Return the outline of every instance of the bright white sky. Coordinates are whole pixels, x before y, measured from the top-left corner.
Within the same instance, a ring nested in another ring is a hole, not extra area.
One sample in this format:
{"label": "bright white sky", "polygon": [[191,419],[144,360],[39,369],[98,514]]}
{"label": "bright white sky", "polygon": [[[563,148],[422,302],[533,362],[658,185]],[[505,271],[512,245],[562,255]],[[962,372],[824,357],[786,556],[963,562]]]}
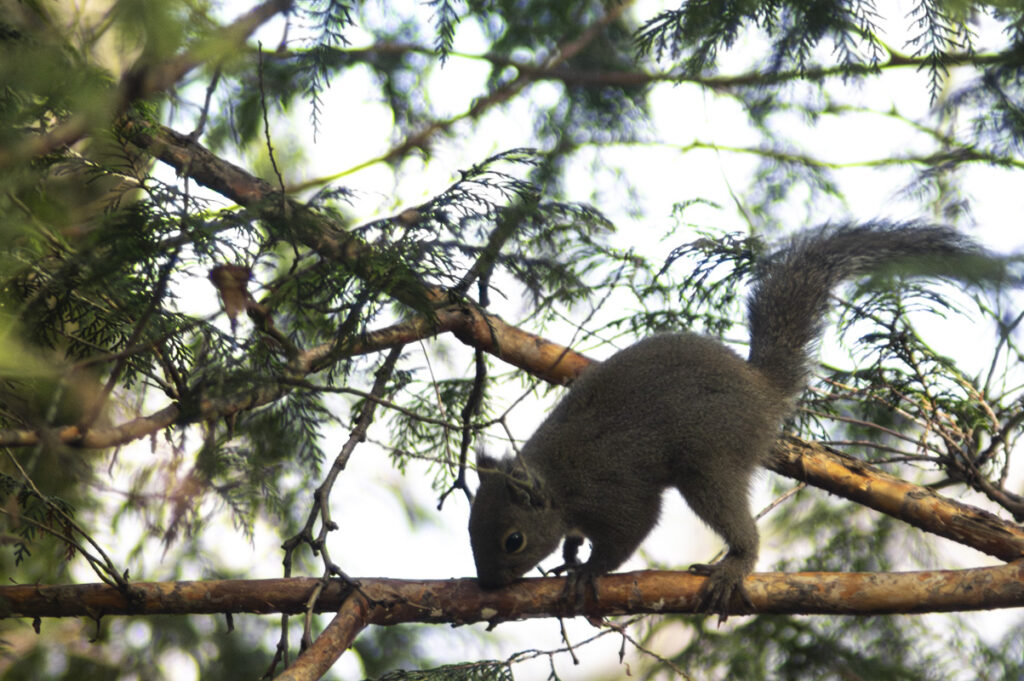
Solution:
{"label": "bright white sky", "polygon": [[[757,159],[748,155],[709,150],[681,153],[679,148],[697,140],[727,146],[756,145],[758,140],[732,101],[709,94],[694,85],[658,86],[652,96],[656,134],[663,144],[646,148],[623,147],[601,151],[605,163],[622,163],[641,191],[647,221],[639,222],[625,212],[611,177],[593,177],[586,153],[570,183],[571,199],[588,200],[594,186],[607,188],[594,202],[619,225],[621,242],[655,256],[688,239],[683,232],[669,245],[658,241],[670,224],[673,203],[702,196],[721,204],[722,210],[696,206],[686,217],[693,222],[734,230],[747,229],[730,198],[730,188],[742,195]],[[435,525],[411,529],[405,505],[433,508],[437,495],[414,463],[405,478],[391,469],[384,451],[367,446],[358,448],[334,492],[334,517],[342,526],[329,540],[333,558],[351,575],[441,579],[474,574],[466,529],[468,507],[464,497],[452,495]],[[323,103],[323,124],[315,144],[307,110],[300,106],[291,114],[291,125],[276,125],[274,148],[305,149],[306,166],[285,169],[287,181],[334,175],[384,153],[391,141],[391,118],[364,72],[335,79]],[[530,137],[528,103],[520,98],[509,111],[489,113],[470,139],[467,127],[451,141],[440,143],[430,164],[396,182],[390,170],[380,164],[355,172],[338,182],[360,193],[353,210],[361,221],[395,213],[439,193],[464,168],[497,151],[534,144]],[[881,116],[867,113],[854,127],[849,119],[825,121],[812,131],[797,117],[787,123],[800,133],[807,151],[834,162],[854,162],[891,155],[893,149],[928,148],[927,140]],[[965,183],[973,196],[978,238],[996,250],[1014,250],[1024,243],[1019,221],[1024,212],[1024,192],[1010,188],[1006,172],[981,168],[969,170]],[[669,495],[661,525],[622,570],[644,568],[652,561],[681,566],[710,559],[722,542],[702,527],[676,495]],[[524,648],[552,649],[561,646],[557,620],[502,624],[484,646],[475,638],[438,626],[430,638],[441,649],[451,649],[446,661],[506,656]],[[845,209],[857,217],[918,218],[913,205],[893,194],[910,172],[859,169],[842,173],[842,184],[850,203]],[[275,528],[259,527],[253,547],[229,525],[199,540],[221,562],[254,577],[281,577],[279,541]],[[870,102],[877,111],[892,105],[908,117],[924,119],[928,112],[926,76],[906,69],[859,87],[835,84],[833,92],[841,100]],[[463,111],[486,78],[486,63],[455,57],[430,77],[427,92],[434,103],[448,102],[448,114]],[[610,635],[604,644],[580,649],[581,666],[574,668],[568,657],[560,656],[556,664],[562,679],[587,679],[599,673],[615,675],[620,639]],[[530,400],[516,413],[515,436],[525,439],[542,417],[545,400]],[[479,55],[486,46],[471,22],[463,22],[456,37],[455,51]],[[967,343],[947,325],[928,338],[950,355],[962,355]],[[548,661],[543,659],[515,668],[519,681],[548,678]],[[204,279],[191,290],[201,312],[215,312],[217,302]],[[197,678],[195,663],[177,656],[165,661],[178,679]],[[352,655],[344,655],[333,673],[334,678],[362,679]],[[441,374],[447,370],[433,341],[409,352],[421,352]],[[582,620],[565,623],[574,642],[592,636],[596,631]],[[843,206],[825,205],[812,218],[816,223],[844,216]],[[541,83],[531,88],[530,97],[545,99],[559,96],[557,85]],[[771,563],[773,553],[783,548],[764,537],[761,570]],[[155,563],[130,569],[148,579],[160,579],[162,570]],[[513,323],[524,311],[515,300],[497,311]],[[329,458],[348,434],[339,430],[326,435]],[[992,564],[987,557],[958,552],[963,565]],[[744,55],[723,59],[722,72],[739,71]],[[637,16],[652,16],[660,3],[640,2]],[[263,43],[271,49],[281,36],[275,29],[262,32]],[[767,478],[758,483],[757,501],[767,502]],[[371,42],[356,32],[350,36],[356,45]],[[77,570],[77,580],[92,581],[88,570]],[[378,427],[371,436],[385,442],[388,434]],[[891,44],[901,45],[899,34],[888,36]],[[149,460],[148,442],[138,456]],[[906,13],[903,9],[892,12],[899,22]],[[235,618],[236,627],[245,627],[245,617]],[[794,213],[794,229],[805,218]],[[110,539],[106,546],[130,545]],[[192,578],[204,577],[198,566]],[[148,636],[145,626],[136,635]]]}

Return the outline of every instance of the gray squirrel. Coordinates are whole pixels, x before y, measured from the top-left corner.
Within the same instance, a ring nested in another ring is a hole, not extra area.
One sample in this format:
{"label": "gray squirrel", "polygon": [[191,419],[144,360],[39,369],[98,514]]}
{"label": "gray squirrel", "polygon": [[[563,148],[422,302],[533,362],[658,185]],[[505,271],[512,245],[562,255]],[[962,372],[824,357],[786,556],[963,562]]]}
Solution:
{"label": "gray squirrel", "polygon": [[[857,226],[826,227],[805,231],[757,266],[748,303],[750,349],[747,361],[718,340],[689,332],[658,334],[635,343],[585,370],[514,458],[495,459],[481,453],[476,464],[481,481],[470,512],[469,533],[480,586],[493,589],[515,581],[557,548],[564,536],[563,558],[570,577],[565,588],[581,608],[586,584],[596,593],[595,578],[621,566],[658,522],[663,491],[676,487],[694,512],[728,543],[728,554],[716,564],[692,566],[691,571],[708,576],[699,595],[699,610],[721,616],[752,605],[741,583],[755,566],[759,545],[758,530],[749,508],[749,482],[756,467],[765,460],[807,382],[811,349],[821,334],[833,288],[845,280],[893,266],[910,267],[914,273],[939,272],[963,277],[970,260],[995,263],[980,246],[948,227],[924,225],[871,223]],[[580,565],[576,554],[585,536],[593,544],[588,561]]]}

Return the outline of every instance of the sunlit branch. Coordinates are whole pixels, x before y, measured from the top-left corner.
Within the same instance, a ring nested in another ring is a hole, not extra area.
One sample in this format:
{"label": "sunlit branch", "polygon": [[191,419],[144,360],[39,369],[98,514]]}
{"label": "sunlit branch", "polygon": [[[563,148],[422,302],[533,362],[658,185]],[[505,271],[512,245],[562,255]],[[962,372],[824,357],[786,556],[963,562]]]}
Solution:
{"label": "sunlit branch", "polygon": [[[746,586],[757,612],[775,614],[887,614],[981,610],[1024,607],[1024,561],[992,567],[891,573],[756,573],[747,578]],[[303,612],[310,593],[322,582],[314,577],[258,580],[213,580],[193,582],[134,582],[132,599],[116,588],[103,584],[50,586],[30,585],[0,586],[5,617],[45,617],[241,613],[262,614]],[[365,623],[387,625],[409,622],[494,623],[504,621],[572,614],[563,595],[564,578],[532,578],[496,591],[481,591],[475,579],[415,580],[359,578],[359,585],[370,601]],[[693,614],[697,605],[697,593],[705,578],[682,571],[643,571],[608,575],[597,579],[598,600],[587,600],[587,615],[608,616],[630,613]],[[337,612],[354,591],[351,586],[334,579],[317,600],[318,612]]]}
{"label": "sunlit branch", "polygon": [[1006,561],[1018,560],[1024,556],[1024,528],[981,509],[940,495],[935,491],[890,475],[858,459],[840,454],[821,445],[789,437],[779,442],[767,467],[773,471],[810,484],[891,516],[918,528],[954,541]]}
{"label": "sunlit branch", "polygon": [[925,155],[914,155],[896,156],[858,161],[842,162],[829,161],[806,154],[764,147],[735,146],[699,140],[695,140],[678,148],[682,154],[696,150],[707,150],[757,156],[786,164],[798,165],[813,168],[823,168],[835,170],[854,168],[871,168],[909,166],[936,167],[947,166],[951,164],[982,163],[998,166],[1024,168],[1024,160],[1010,158],[975,148],[961,147]]}

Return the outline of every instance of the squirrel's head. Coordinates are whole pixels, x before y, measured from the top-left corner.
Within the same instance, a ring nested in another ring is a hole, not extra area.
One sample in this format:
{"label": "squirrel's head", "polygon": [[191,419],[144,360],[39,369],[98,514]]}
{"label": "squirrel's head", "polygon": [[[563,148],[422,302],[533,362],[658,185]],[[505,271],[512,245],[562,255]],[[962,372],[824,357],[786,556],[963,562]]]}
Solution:
{"label": "squirrel's head", "polygon": [[514,459],[494,459],[480,453],[477,462],[480,484],[471,508],[469,524],[470,539],[480,585],[484,588],[497,588],[516,580],[556,549],[565,532],[562,520],[555,511],[541,482]]}

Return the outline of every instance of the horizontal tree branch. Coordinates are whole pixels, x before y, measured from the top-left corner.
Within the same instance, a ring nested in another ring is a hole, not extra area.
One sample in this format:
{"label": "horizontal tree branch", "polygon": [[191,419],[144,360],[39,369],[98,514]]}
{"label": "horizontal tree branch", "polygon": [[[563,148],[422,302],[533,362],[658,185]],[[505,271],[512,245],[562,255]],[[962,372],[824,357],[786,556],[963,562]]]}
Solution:
{"label": "horizontal tree branch", "polygon": [[[1024,560],[994,567],[890,573],[755,573],[744,581],[755,612],[767,614],[879,614],[963,611],[1024,607]],[[228,613],[270,614],[304,612],[311,593],[321,582],[313,577],[255,580],[216,580],[192,582],[133,583],[130,596],[114,586],[95,584],[50,586],[34,585],[0,586],[0,617],[38,617],[211,614]],[[409,580],[367,578],[357,580],[367,601],[365,624],[388,625],[411,622],[466,624],[573,615],[570,603],[563,598],[565,578],[530,578],[495,591],[481,591],[475,579]],[[697,594],[706,578],[683,571],[646,571],[607,575],[597,579],[598,599],[588,598],[584,613],[591,618],[630,614],[693,614],[698,602]],[[315,604],[316,612],[337,612],[353,592],[351,587],[335,579],[320,594]]]}
{"label": "horizontal tree branch", "polygon": [[708,150],[756,156],[783,164],[789,164],[807,167],[836,170],[846,168],[878,168],[902,166],[943,167],[972,163],[981,163],[998,166],[1023,168],[1024,162],[1008,154],[1000,154],[948,138],[944,141],[949,147],[930,154],[911,154],[897,155],[874,159],[856,160],[841,162],[824,160],[811,154],[764,146],[734,146],[696,139],[677,148],[682,153],[698,150]]}
{"label": "horizontal tree branch", "polygon": [[[818,81],[830,78],[877,75],[880,71],[901,68],[925,69],[932,62],[929,56],[912,56],[891,52],[888,58],[877,63],[818,65],[797,69],[774,71],[755,70],[729,75],[693,75],[680,71],[598,70],[563,64],[537,63],[498,53],[477,54],[453,51],[449,56],[467,60],[487,62],[497,68],[511,68],[533,80],[558,81],[570,86],[593,87],[641,87],[662,82],[695,84],[715,90],[728,90],[743,87],[762,87],[796,81]],[[384,41],[367,46],[339,48],[351,60],[372,64],[383,56],[391,57],[411,53],[433,56],[438,52],[432,46]],[[948,67],[962,66],[983,67],[1007,62],[1012,57],[1005,53],[956,52],[944,55],[944,64]],[[295,58],[295,51],[281,51],[275,55],[282,58]]]}

